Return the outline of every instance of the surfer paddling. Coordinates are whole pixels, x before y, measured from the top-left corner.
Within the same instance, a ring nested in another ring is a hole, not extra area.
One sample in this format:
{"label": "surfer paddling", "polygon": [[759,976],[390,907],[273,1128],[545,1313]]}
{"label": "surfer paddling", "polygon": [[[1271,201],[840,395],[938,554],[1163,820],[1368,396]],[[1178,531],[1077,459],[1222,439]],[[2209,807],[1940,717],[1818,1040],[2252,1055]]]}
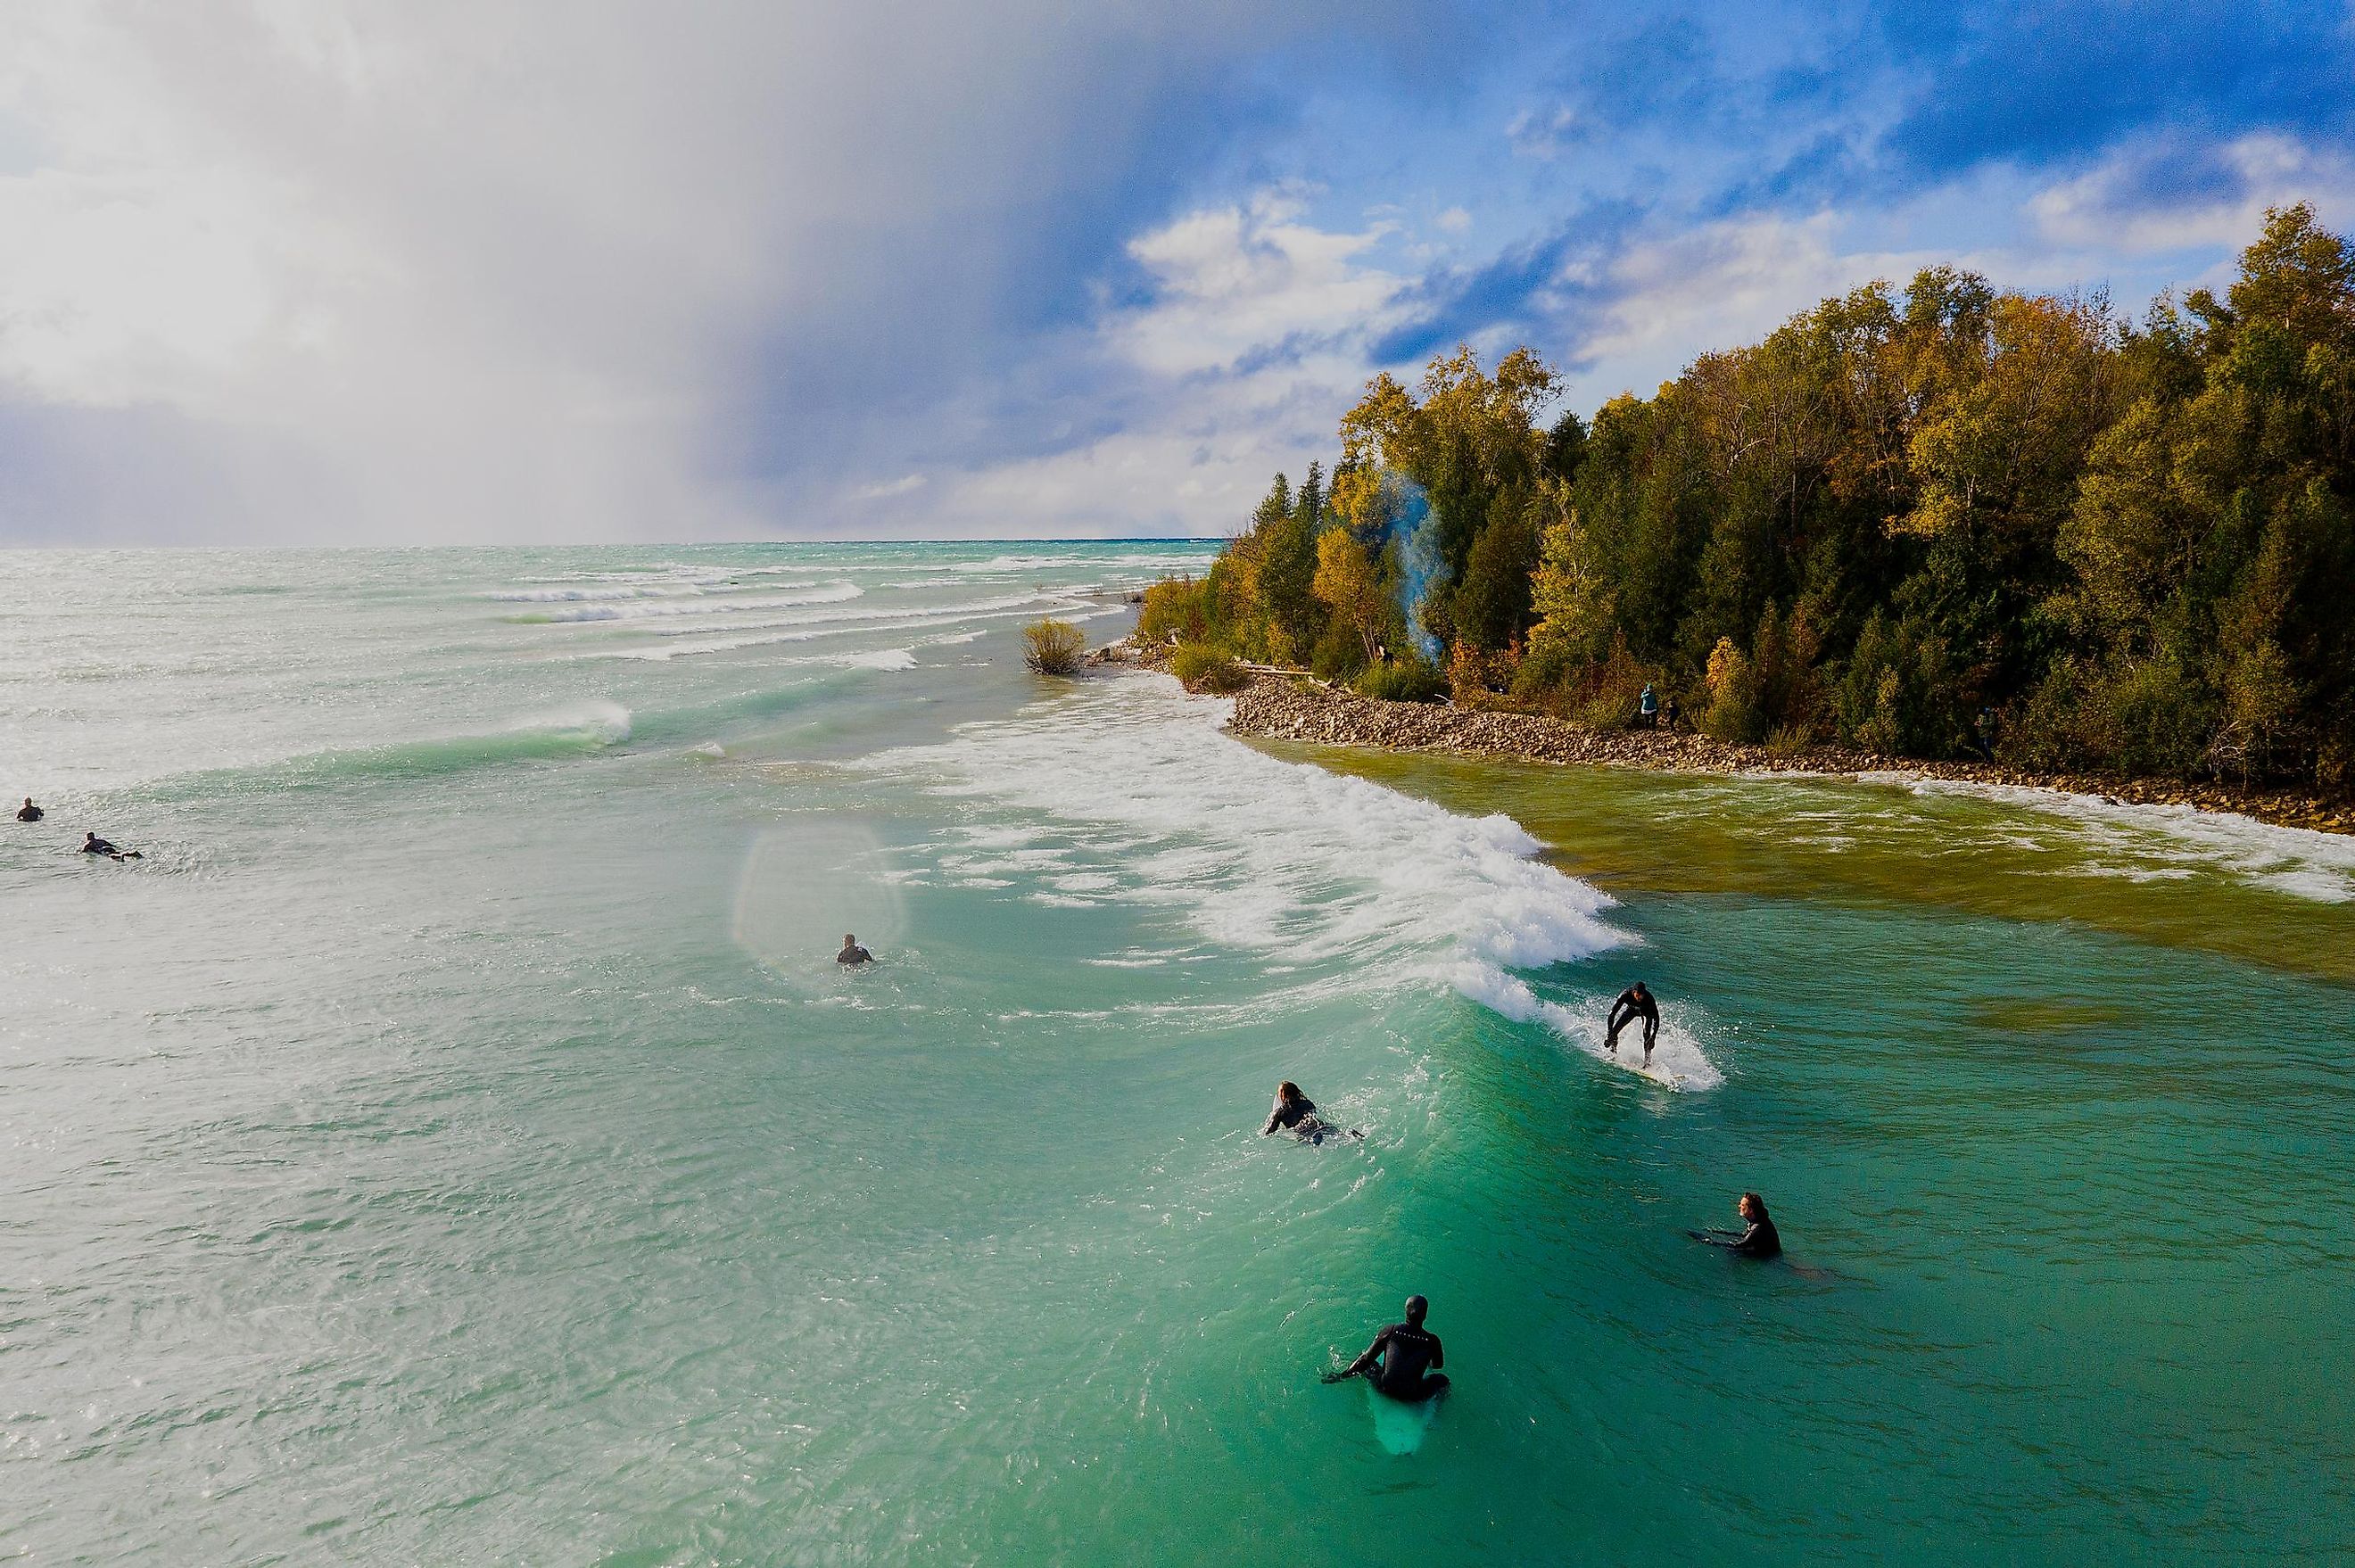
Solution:
{"label": "surfer paddling", "polygon": [[839,965],[854,966],[865,965],[873,962],[873,956],[868,949],[858,944],[854,934],[846,933],[843,948],[837,954],[836,962]]}
{"label": "surfer paddling", "polygon": [[1755,1192],[1742,1192],[1736,1206],[1745,1227],[1739,1232],[1721,1228],[1687,1232],[1691,1238],[1713,1246],[1724,1247],[1742,1256],[1761,1260],[1773,1259],[1781,1253],[1779,1235],[1762,1198]]}
{"label": "surfer paddling", "polygon": [[1324,1382],[1332,1383],[1366,1374],[1378,1392],[1403,1403],[1420,1403],[1436,1396],[1449,1386],[1449,1378],[1434,1370],[1444,1365],[1441,1339],[1423,1327],[1428,1309],[1427,1298],[1416,1294],[1404,1303],[1405,1321],[1382,1328],[1368,1349],[1345,1370],[1325,1373]]}
{"label": "surfer paddling", "polygon": [[1621,994],[1613,1005],[1606,1028],[1606,1049],[1615,1055],[1617,1035],[1640,1017],[1644,1025],[1644,1046],[1643,1067],[1649,1068],[1659,1026],[1659,1011],[1657,1002],[1640,979]]}
{"label": "surfer paddling", "polygon": [[123,850],[110,841],[101,837],[93,832],[86,832],[85,841],[80,852],[86,855],[104,856],[117,861],[144,858],[138,850]]}
{"label": "surfer paddling", "polygon": [[[1326,1135],[1343,1136],[1342,1130],[1325,1122],[1317,1115],[1315,1103],[1307,1098],[1295,1083],[1284,1081],[1278,1085],[1270,1117],[1259,1131],[1263,1137],[1282,1130],[1289,1130],[1303,1141],[1319,1145]],[[1345,1136],[1355,1138],[1364,1136],[1360,1130],[1351,1129]]]}

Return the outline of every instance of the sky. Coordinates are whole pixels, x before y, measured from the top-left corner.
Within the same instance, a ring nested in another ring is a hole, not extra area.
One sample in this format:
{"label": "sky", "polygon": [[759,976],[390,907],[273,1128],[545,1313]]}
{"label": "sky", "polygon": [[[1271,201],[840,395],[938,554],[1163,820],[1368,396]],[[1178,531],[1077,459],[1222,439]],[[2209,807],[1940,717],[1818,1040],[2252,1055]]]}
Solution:
{"label": "sky", "polygon": [[191,5],[0,0],[0,543],[16,545],[548,543],[700,539],[1217,535],[1240,528],[1273,475],[1334,454],[1337,421],[1368,378],[1469,343],[1490,357],[1526,343],[1563,373],[1569,409],[1654,389],[1700,352],[1752,340],[1828,293],[1950,262],[2025,291],[2101,290],[2135,313],[2161,288],[2222,281],[2268,206],[2310,200],[2333,229],[2355,229],[2355,13],[2340,4],[1604,5],[1440,0],[1040,4],[1034,0],[606,4],[602,0],[216,0]]}

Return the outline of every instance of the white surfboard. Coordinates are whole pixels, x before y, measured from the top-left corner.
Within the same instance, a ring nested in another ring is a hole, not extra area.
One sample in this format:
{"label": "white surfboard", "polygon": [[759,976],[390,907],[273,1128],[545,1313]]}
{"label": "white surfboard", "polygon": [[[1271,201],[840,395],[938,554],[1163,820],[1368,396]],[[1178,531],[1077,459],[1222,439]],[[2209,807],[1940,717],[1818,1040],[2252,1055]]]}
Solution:
{"label": "white surfboard", "polygon": [[1460,965],[1453,976],[1456,990],[1511,1019],[1541,1023],[1582,1052],[1669,1090],[1709,1090],[1724,1081],[1691,1034],[1680,1023],[1663,1020],[1651,1062],[1645,1065],[1640,1022],[1635,1028],[1633,1039],[1623,1029],[1617,1052],[1605,1049],[1603,1028],[1594,1015],[1607,1012],[1607,1004],[1596,999],[1577,1009],[1537,995],[1524,979],[1487,965]]}
{"label": "white surfboard", "polygon": [[1413,1403],[1396,1401],[1378,1392],[1369,1380],[1367,1389],[1377,1440],[1386,1452],[1399,1456],[1412,1454],[1420,1447],[1436,1415],[1441,1397]]}

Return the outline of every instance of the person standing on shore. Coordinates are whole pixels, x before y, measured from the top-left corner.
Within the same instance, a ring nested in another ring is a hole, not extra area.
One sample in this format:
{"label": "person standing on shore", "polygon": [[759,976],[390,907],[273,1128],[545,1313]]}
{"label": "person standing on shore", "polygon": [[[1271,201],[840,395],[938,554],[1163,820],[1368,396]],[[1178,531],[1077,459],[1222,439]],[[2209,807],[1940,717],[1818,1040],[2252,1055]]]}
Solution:
{"label": "person standing on shore", "polygon": [[1659,1022],[1658,1004],[1640,979],[1621,994],[1613,1005],[1606,1029],[1606,1049],[1615,1055],[1617,1034],[1639,1018],[1644,1021],[1644,1066],[1648,1068],[1655,1046]]}
{"label": "person standing on shore", "polygon": [[1986,762],[1991,765],[1996,761],[1993,746],[1998,718],[1991,707],[1982,706],[1977,714],[1974,726],[1975,742]]}
{"label": "person standing on shore", "polygon": [[1664,727],[1672,734],[1676,731],[1678,720],[1678,705],[1672,692],[1665,699],[1662,709]]}
{"label": "person standing on shore", "polygon": [[1643,688],[1639,700],[1639,715],[1643,727],[1649,729],[1657,728],[1658,702],[1654,688],[1648,682]]}

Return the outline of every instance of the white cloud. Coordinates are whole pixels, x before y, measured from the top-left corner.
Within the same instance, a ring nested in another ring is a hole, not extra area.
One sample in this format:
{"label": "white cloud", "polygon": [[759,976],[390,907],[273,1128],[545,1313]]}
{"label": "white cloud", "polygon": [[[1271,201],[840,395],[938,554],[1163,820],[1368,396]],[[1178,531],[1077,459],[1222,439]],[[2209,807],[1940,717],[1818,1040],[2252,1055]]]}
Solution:
{"label": "white cloud", "polygon": [[1321,230],[1298,221],[1298,202],[1270,193],[1248,204],[1193,212],[1130,243],[1129,253],[1151,273],[1158,296],[1152,307],[1118,317],[1112,326],[1122,351],[1141,367],[1167,375],[1227,368],[1250,357],[1279,351],[1294,340],[1312,345],[1364,333],[1382,314],[1405,280],[1361,263],[1359,259],[1388,232],[1386,226],[1354,234]]}
{"label": "white cloud", "polygon": [[1371,343],[1401,320],[1402,278],[1375,264],[1369,254],[1391,229],[1386,222],[1360,231],[1327,231],[1303,221],[1295,197],[1271,191],[1246,202],[1190,212],[1134,240],[1129,250],[1155,283],[1148,301],[1107,314],[1092,332],[1091,349],[1142,380],[1131,399],[1139,412],[1119,432],[1071,448],[970,471],[947,483],[927,515],[943,533],[1157,530],[1214,536],[1237,528],[1280,469],[1298,478],[1310,460],[1333,456],[1337,421],[1370,374]]}
{"label": "white cloud", "polygon": [[1515,114],[1504,129],[1507,139],[1516,155],[1545,162],[1558,160],[1585,139],[1588,133],[1582,116],[1567,104],[1523,111]]}
{"label": "white cloud", "polygon": [[[2355,163],[2339,149],[2314,148],[2287,136],[2257,133],[2212,148],[2137,144],[2115,151],[2089,172],[2041,191],[2028,206],[2042,236],[2057,244],[2147,252],[2245,245],[2261,231],[2265,208],[2312,200],[2325,222],[2342,225],[2355,217]],[[2163,183],[2168,162],[2193,162],[2207,178],[2190,189]],[[2152,190],[2153,176],[2160,176],[2159,189]]]}
{"label": "white cloud", "polygon": [[[1242,0],[1213,0],[1180,12],[1125,0],[1074,13],[1043,0],[974,7],[937,1],[717,3],[678,15],[614,0],[543,6],[515,0],[252,0],[216,6],[16,5],[0,74],[0,123],[22,132],[0,176],[0,444],[68,407],[114,425],[113,465],[148,472],[188,534],[360,539],[555,539],[751,533],[794,519],[761,504],[744,472],[876,470],[843,431],[922,418],[907,390],[978,373],[1058,283],[1085,300],[1059,242],[1152,156],[1156,120],[1224,76],[1229,59],[1320,23],[1316,11],[1246,27]],[[1262,241],[1304,278],[1333,266],[1277,224]],[[27,531],[26,498],[0,474],[0,539]],[[1252,290],[1202,278],[1201,322]],[[69,474],[40,499],[71,501]]]}

